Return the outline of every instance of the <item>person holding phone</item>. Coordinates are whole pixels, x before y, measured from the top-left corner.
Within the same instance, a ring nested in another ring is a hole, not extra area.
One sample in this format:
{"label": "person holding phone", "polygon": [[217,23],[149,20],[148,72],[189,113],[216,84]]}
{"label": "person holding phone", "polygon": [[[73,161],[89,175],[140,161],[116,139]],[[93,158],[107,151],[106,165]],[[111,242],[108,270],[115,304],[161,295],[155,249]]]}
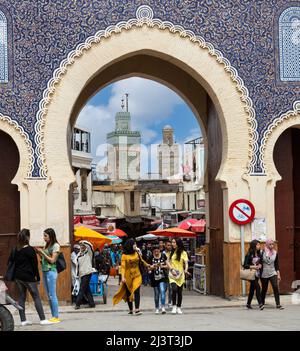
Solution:
{"label": "person holding phone", "polygon": [[50,322],[56,323],[60,323],[59,314],[59,309],[57,295],[56,291],[58,272],[57,273],[56,263],[58,256],[60,252],[60,246],[57,240],[55,231],[51,228],[49,228],[44,231],[43,239],[44,237],[45,245],[44,249],[36,248],[36,252],[40,255],[42,259],[42,263],[43,281],[45,290],[48,297],[49,302],[52,315]]}
{"label": "person holding phone", "polygon": [[168,279],[168,273],[167,256],[160,250],[160,246],[157,245],[153,247],[151,266],[150,266],[151,276],[150,274],[151,280],[151,285],[154,289],[155,314],[159,314],[160,310],[159,311],[160,301],[161,305],[162,314],[166,313],[165,305],[166,301],[166,294]]}

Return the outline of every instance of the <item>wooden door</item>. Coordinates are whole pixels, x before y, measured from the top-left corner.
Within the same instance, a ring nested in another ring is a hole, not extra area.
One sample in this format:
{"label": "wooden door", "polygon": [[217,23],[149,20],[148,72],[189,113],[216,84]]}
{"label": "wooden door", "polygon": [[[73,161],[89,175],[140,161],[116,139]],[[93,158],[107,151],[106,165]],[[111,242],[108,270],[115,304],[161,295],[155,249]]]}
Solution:
{"label": "wooden door", "polygon": [[291,284],[295,277],[294,276],[294,200],[293,177],[293,158],[292,135],[292,130],[288,129],[281,135],[276,144],[274,150],[274,161],[277,169],[283,180],[277,182],[275,190],[275,214],[276,236],[279,248],[279,262],[282,279],[280,286],[280,292],[285,293],[291,291]]}
{"label": "wooden door", "polygon": [[223,202],[223,192],[220,183],[215,180],[220,167],[222,156],[222,139],[221,130],[216,110],[210,99],[208,104],[209,108],[208,128],[207,132],[208,136],[208,176],[209,198],[209,229],[210,233],[209,256],[210,284],[210,294],[221,296],[225,295],[224,278],[223,251],[224,235],[224,225]]}
{"label": "wooden door", "polygon": [[15,245],[16,239],[16,235],[20,229],[20,205],[19,192],[17,186],[12,184],[11,183],[18,169],[19,163],[19,155],[17,147],[11,137],[7,134],[1,131],[0,132],[0,160],[1,164],[0,173],[0,276],[2,276],[6,270],[7,259],[12,247]]}
{"label": "wooden door", "polygon": [[296,280],[300,280],[300,129],[293,129],[292,132],[293,161],[293,177],[294,199],[294,257],[294,277]]}

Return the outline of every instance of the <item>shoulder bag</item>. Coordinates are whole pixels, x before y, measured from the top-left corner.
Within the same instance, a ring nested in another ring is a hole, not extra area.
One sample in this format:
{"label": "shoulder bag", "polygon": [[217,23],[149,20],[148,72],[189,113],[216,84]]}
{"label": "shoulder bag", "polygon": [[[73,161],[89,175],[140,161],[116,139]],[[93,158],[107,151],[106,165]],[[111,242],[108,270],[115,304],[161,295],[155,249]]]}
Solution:
{"label": "shoulder bag", "polygon": [[256,270],[254,269],[247,269],[241,268],[240,271],[240,279],[243,280],[251,281],[255,280],[256,274]]}

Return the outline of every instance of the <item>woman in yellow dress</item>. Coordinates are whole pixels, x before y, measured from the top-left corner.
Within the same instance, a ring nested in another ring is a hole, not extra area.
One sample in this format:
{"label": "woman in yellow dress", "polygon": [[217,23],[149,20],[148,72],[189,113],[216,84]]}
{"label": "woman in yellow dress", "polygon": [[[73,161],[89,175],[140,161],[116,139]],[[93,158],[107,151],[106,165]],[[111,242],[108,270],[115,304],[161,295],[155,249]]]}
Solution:
{"label": "woman in yellow dress", "polygon": [[113,305],[118,304],[122,299],[128,303],[129,310],[129,314],[133,314],[133,299],[135,303],[135,314],[138,315],[143,314],[140,310],[140,287],[142,283],[142,277],[140,269],[140,264],[144,264],[147,268],[151,266],[145,262],[141,257],[139,253],[134,239],[128,239],[124,245],[122,257],[121,262],[121,272],[122,282],[118,291],[113,298]]}
{"label": "woman in yellow dress", "polygon": [[189,275],[188,268],[188,256],[184,248],[183,241],[179,238],[175,238],[177,239],[172,239],[172,251],[170,257],[168,261],[168,265],[170,269],[169,272],[169,281],[171,285],[172,291],[172,303],[173,307],[172,310],[172,314],[182,314],[181,306],[182,304],[182,297],[183,285],[185,281],[185,274]]}

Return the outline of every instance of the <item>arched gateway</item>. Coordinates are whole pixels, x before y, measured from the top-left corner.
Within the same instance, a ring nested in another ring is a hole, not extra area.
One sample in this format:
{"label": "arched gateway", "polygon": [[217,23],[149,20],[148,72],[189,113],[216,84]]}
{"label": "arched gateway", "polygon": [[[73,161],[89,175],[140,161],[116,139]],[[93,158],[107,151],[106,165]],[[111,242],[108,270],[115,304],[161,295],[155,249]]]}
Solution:
{"label": "arched gateway", "polygon": [[[41,242],[42,229],[50,226],[54,227],[66,254],[70,253],[69,243],[72,230],[70,223],[70,186],[75,180],[70,164],[70,147],[69,142],[71,130],[81,109],[90,97],[106,85],[121,78],[132,76],[140,76],[150,78],[163,83],[179,93],[191,107],[202,128],[208,150],[206,179],[208,231],[208,289],[210,293],[222,296],[239,295],[241,290],[239,277],[240,259],[240,245],[239,228],[228,220],[228,209],[231,203],[238,198],[249,198],[256,207],[257,216],[266,219],[270,236],[275,238],[274,215],[274,184],[268,175],[257,176],[251,172],[256,161],[257,139],[255,112],[243,81],[227,59],[208,42],[179,26],[153,18],[152,10],[147,6],[143,6],[137,10],[136,18],[117,24],[95,34],[71,52],[54,73],[43,95],[35,127],[36,155],[41,171],[41,178],[37,180],[28,180],[28,185],[20,188],[22,198],[27,198],[26,204],[21,203],[21,208],[25,211],[21,222],[31,227],[33,244]],[[69,272],[64,272],[64,283],[59,292],[60,299],[70,300],[69,286],[70,282]],[[251,240],[250,227],[246,227],[246,242]]]}

